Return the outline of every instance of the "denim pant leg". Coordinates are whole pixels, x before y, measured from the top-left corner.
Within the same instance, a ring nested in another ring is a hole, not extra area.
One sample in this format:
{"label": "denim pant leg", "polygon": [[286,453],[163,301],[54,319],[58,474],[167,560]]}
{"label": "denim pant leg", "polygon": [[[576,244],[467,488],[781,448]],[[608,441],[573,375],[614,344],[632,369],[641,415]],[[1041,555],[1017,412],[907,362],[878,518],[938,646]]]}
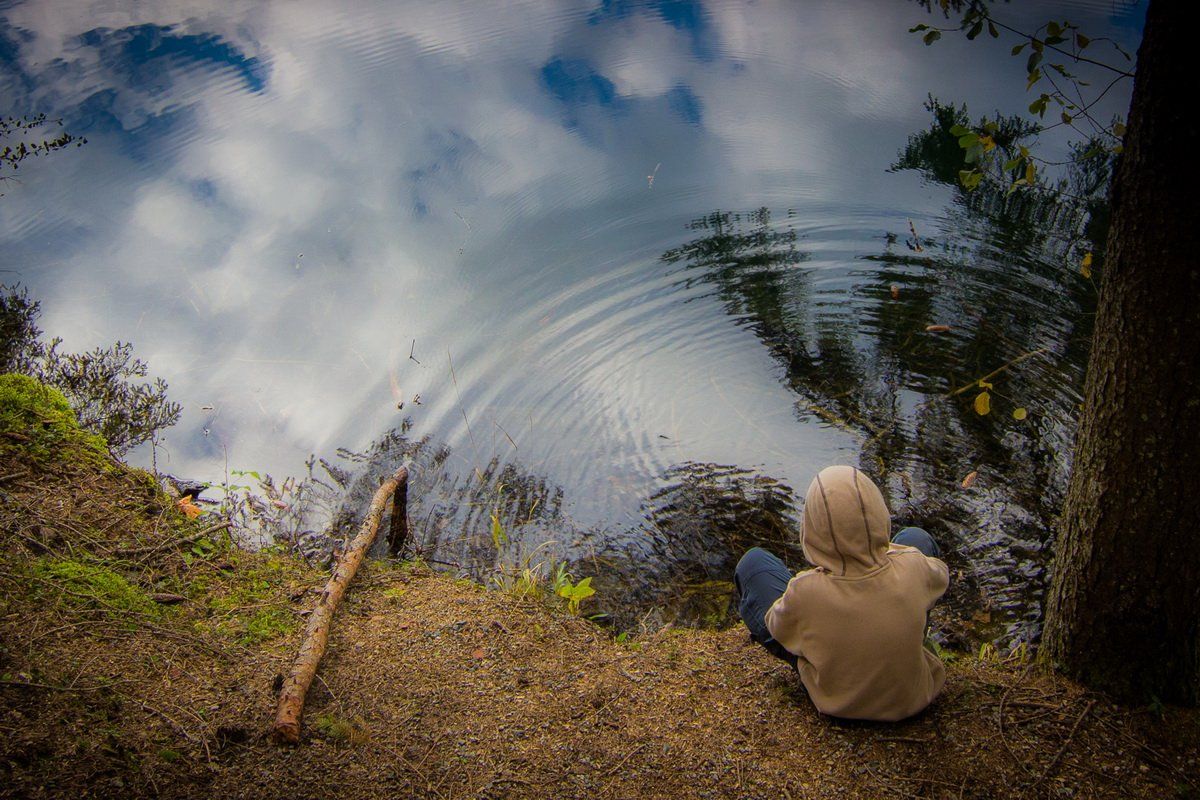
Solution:
{"label": "denim pant leg", "polygon": [[940,550],[936,542],[928,532],[918,527],[906,527],[893,536],[892,543],[914,547],[928,557],[940,558]]}
{"label": "denim pant leg", "polygon": [[746,625],[753,639],[764,646],[768,651],[796,667],[797,657],[772,638],[766,626],[764,618],[766,612],[785,591],[792,574],[780,559],[763,549],[755,547],[749,550],[739,562],[735,570],[735,581],[739,614]]}
{"label": "denim pant leg", "polygon": [[[940,550],[936,542],[928,532],[918,527],[906,527],[897,533],[892,539],[893,543],[914,547],[928,557],[940,558]],[[930,615],[926,614],[925,633],[928,634],[930,623]]]}

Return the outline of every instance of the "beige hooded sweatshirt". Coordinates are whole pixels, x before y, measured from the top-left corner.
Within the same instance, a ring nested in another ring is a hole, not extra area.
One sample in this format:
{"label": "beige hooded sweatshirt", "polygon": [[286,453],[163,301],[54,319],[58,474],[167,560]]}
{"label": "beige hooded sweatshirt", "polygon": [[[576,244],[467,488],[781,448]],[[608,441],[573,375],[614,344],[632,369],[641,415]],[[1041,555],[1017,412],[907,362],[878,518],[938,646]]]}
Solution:
{"label": "beige hooded sweatshirt", "polygon": [[888,721],[900,720],[923,710],[939,693],[946,677],[940,659],[923,647],[926,614],[948,587],[948,568],[941,560],[926,557],[917,549],[890,543],[890,516],[880,491],[865,474],[847,465],[823,469],[808,489],[803,515],[802,544],[806,558],[816,567],[793,576],[785,592],[766,613],[765,623],[773,638],[798,657],[799,674],[818,710],[835,717]]}

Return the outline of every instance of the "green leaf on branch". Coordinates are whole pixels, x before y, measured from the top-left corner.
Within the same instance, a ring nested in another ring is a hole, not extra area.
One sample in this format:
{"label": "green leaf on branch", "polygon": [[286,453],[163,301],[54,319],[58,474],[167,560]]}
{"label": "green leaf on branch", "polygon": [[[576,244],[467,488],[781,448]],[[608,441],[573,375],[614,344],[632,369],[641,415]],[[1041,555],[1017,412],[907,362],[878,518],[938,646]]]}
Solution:
{"label": "green leaf on branch", "polygon": [[937,30],[929,30],[923,38],[923,41],[926,46],[931,45],[935,41],[941,38],[941,32]]}
{"label": "green leaf on branch", "polygon": [[1013,46],[1011,51],[1011,55],[1015,56],[1021,53],[1028,43],[1023,43]]}

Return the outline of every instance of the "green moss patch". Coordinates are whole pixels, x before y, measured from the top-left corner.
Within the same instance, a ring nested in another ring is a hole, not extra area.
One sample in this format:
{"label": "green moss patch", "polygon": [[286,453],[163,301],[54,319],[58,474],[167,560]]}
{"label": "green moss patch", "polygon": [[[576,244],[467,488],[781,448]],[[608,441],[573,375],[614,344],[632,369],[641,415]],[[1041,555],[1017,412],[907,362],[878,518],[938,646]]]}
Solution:
{"label": "green moss patch", "polygon": [[76,458],[83,457],[98,464],[108,462],[108,447],[103,438],[80,429],[74,412],[61,392],[25,375],[9,373],[0,375],[0,451],[17,449],[40,461],[70,450]]}
{"label": "green moss patch", "polygon": [[123,576],[101,565],[68,559],[52,559],[42,558],[33,563],[33,574],[43,586],[49,584],[59,588],[64,602],[79,607],[95,608],[114,613],[140,613],[158,616],[163,611],[143,590],[130,582]]}

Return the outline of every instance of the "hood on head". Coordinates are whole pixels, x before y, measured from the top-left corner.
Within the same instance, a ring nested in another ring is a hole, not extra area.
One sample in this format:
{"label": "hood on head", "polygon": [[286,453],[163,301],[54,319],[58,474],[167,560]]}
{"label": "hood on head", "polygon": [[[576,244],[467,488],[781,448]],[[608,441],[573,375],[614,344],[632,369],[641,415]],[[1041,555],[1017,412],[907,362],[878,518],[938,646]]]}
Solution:
{"label": "hood on head", "polygon": [[804,506],[802,528],[802,547],[807,560],[839,576],[865,573],[884,565],[890,539],[890,515],[880,490],[864,473],[850,466],[832,466],[821,471],[809,486]]}

